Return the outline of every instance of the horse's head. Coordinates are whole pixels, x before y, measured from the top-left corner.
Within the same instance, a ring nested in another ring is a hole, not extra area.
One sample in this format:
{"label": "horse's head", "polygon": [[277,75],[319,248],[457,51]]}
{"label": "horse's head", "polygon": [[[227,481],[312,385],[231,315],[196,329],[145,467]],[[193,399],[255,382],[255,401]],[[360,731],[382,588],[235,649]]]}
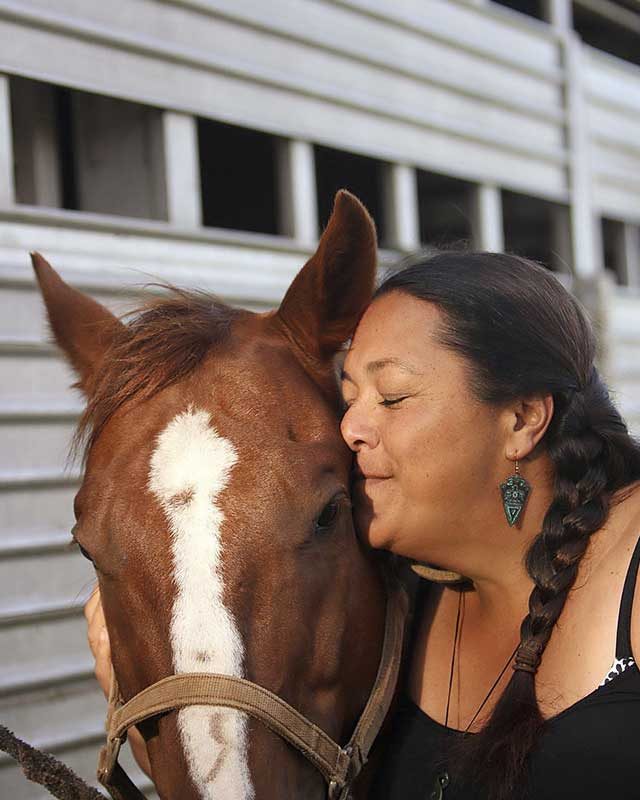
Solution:
{"label": "horse's head", "polygon": [[[379,659],[384,620],[384,600],[375,566],[354,535],[349,499],[350,454],[339,434],[333,357],[352,332],[371,294],[376,260],[375,230],[366,210],[352,196],[341,192],[316,253],[298,274],[277,311],[263,314],[233,309],[203,294],[179,293],[153,303],[125,326],[92,299],[66,285],[39,255],[33,259],[55,338],[75,368],[88,403],[82,422],[88,437],[86,471],[76,502],[75,538],[95,565],[102,596],[116,674],[125,699],[171,673],[214,672],[242,676],[275,692],[340,742],[346,741],[370,693]],[[147,741],[154,779],[162,798],[237,800],[323,796],[323,781],[304,758],[261,724],[232,709],[195,706],[149,720],[140,726]]]}

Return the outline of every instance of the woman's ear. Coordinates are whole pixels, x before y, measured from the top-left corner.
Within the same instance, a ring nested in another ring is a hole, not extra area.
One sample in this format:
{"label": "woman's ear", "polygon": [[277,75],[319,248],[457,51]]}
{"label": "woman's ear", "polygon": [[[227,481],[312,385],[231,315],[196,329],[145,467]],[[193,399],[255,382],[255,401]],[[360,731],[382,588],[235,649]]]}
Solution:
{"label": "woman's ear", "polygon": [[508,429],[506,438],[505,455],[509,460],[523,459],[529,456],[535,449],[544,436],[553,417],[554,409],[554,403],[552,395],[536,395],[515,401],[507,410]]}

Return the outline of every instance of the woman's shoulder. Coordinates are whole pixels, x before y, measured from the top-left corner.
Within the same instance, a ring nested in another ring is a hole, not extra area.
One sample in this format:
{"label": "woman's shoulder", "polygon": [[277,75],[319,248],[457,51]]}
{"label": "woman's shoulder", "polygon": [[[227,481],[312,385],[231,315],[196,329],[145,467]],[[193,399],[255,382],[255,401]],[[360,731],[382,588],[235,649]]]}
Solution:
{"label": "woman's shoulder", "polygon": [[602,528],[593,535],[590,545],[587,560],[589,573],[610,572],[613,564],[622,563],[632,552],[640,536],[640,480],[616,492],[611,499],[609,513],[606,521]]}
{"label": "woman's shoulder", "polygon": [[606,554],[613,558],[619,559],[624,563],[628,561],[640,537],[640,480],[618,491],[612,498],[608,520],[603,529],[602,544],[606,562]]}
{"label": "woman's shoulder", "polygon": [[640,571],[637,567],[637,548],[640,548],[640,482],[636,482],[622,491],[617,499],[617,509],[621,515],[621,528],[619,545],[620,555],[624,565],[625,575],[635,566],[635,576],[631,574],[631,578],[636,577],[632,588],[633,596],[631,611],[630,632],[632,652],[640,658],[640,592],[638,588],[640,584]]}
{"label": "woman's shoulder", "polygon": [[[621,489],[612,499],[610,514],[606,524],[594,539],[593,555],[589,558],[589,569],[600,589],[605,589],[607,585],[624,583],[632,565],[633,554],[640,545],[640,481]],[[631,613],[631,640],[633,652],[640,656],[640,601],[638,587],[640,580],[640,569],[635,572],[635,590]]]}

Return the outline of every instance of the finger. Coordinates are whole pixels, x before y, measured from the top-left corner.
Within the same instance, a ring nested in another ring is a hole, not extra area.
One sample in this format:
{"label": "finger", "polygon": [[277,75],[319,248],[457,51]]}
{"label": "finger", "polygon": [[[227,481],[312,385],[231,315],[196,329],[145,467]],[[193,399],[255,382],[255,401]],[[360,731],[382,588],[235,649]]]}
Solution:
{"label": "finger", "polygon": [[107,633],[106,625],[103,614],[95,615],[87,629],[87,638],[91,649],[94,655],[98,647],[100,637],[103,633]]}
{"label": "finger", "polygon": [[111,678],[111,659],[109,639],[105,628],[98,637],[96,643],[96,649],[94,650],[95,662],[94,673],[106,697],[108,697],[109,693]]}
{"label": "finger", "polygon": [[93,624],[104,625],[104,615],[100,592],[98,591],[96,595],[97,597],[97,601],[94,605],[89,618],[88,619],[89,625],[95,625]]}
{"label": "finger", "polygon": [[92,615],[87,628],[87,636],[90,647],[94,655],[98,646],[99,638],[106,630],[106,623],[103,611],[101,605],[98,605]]}
{"label": "finger", "polygon": [[96,581],[96,583],[89,598],[84,605],[84,615],[88,622],[90,621],[97,606],[101,604],[101,599],[99,585]]}

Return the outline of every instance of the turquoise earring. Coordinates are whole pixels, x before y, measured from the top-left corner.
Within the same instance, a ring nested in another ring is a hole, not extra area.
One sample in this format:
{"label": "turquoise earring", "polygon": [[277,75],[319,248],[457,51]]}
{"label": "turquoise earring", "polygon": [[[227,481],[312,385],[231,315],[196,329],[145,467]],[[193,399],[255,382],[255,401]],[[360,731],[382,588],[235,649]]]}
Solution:
{"label": "turquoise earring", "polygon": [[531,489],[530,484],[520,475],[518,459],[516,457],[515,466],[515,474],[510,476],[500,487],[502,495],[504,511],[509,526],[513,526],[519,518],[525,505]]}

